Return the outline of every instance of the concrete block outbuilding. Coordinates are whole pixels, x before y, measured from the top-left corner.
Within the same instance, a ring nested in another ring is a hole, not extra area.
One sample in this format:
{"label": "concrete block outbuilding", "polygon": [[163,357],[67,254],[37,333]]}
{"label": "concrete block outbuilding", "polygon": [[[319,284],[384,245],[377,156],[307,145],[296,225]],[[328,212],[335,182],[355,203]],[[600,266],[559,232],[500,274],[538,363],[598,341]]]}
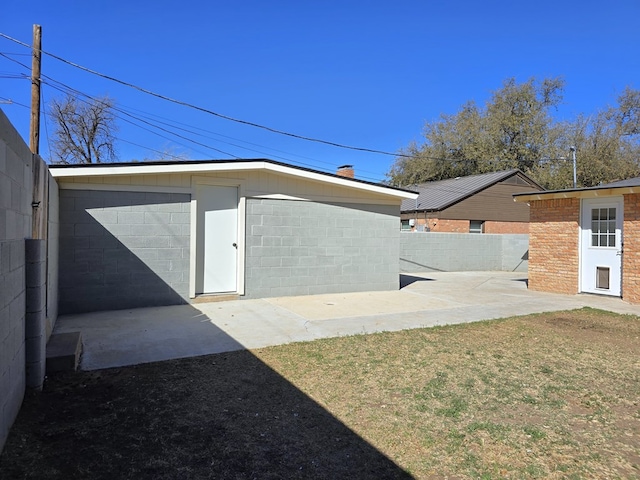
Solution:
{"label": "concrete block outbuilding", "polygon": [[203,161],[51,166],[51,171],[60,188],[60,313],[66,313],[186,303],[212,295],[230,295],[245,298],[396,289],[399,285],[399,236],[398,221],[402,199],[416,199],[414,192],[266,160],[239,160],[235,161]]}

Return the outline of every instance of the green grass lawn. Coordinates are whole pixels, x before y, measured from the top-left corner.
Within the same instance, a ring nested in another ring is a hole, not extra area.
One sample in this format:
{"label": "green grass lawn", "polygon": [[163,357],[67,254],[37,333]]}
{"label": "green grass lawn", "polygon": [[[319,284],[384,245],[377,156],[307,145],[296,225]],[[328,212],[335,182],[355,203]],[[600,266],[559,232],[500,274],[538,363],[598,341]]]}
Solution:
{"label": "green grass lawn", "polygon": [[43,393],[29,394],[0,459],[0,478],[449,478],[640,478],[640,318],[584,309],[454,326],[346,337],[94,372],[59,375],[47,380]]}

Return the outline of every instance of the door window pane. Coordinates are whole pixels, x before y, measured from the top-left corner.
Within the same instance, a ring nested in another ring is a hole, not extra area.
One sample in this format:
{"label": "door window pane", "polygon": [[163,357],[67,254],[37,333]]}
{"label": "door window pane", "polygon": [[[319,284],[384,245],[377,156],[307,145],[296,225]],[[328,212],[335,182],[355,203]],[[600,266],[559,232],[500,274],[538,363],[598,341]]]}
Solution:
{"label": "door window pane", "polygon": [[616,213],[616,208],[592,208],[591,222],[592,238],[591,245],[595,247],[615,247]]}

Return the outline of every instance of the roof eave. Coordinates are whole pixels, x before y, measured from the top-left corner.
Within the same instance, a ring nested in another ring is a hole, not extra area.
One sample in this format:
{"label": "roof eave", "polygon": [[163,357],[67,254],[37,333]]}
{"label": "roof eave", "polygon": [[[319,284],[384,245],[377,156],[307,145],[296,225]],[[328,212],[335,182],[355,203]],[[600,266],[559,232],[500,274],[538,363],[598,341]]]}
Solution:
{"label": "roof eave", "polygon": [[640,186],[633,186],[629,187],[614,187],[610,188],[594,187],[589,188],[540,192],[533,194],[513,194],[514,202],[527,202],[539,200],[561,199],[572,198],[592,198],[622,195],[640,193]]}
{"label": "roof eave", "polygon": [[82,166],[72,168],[60,167],[50,169],[52,176],[57,179],[61,179],[82,176],[106,176],[185,173],[204,173],[234,171],[263,170],[347,187],[405,199],[414,199],[418,198],[418,193],[374,183],[307,169],[302,169],[266,160],[260,160],[244,161],[240,160],[231,162],[183,162],[144,164],[146,163],[121,165],[117,164]]}

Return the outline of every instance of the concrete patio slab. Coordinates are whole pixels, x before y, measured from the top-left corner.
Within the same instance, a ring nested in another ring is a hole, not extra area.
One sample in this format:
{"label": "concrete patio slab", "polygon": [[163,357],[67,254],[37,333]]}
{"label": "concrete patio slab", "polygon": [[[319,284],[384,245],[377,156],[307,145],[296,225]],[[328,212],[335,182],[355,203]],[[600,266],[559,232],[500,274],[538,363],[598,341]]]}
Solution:
{"label": "concrete patio slab", "polygon": [[91,370],[245,349],[250,349],[337,336],[399,330],[476,321],[552,311],[580,308],[586,306],[627,314],[640,315],[640,306],[630,305],[618,298],[592,295],[561,295],[528,291],[523,273],[495,272],[438,272],[402,276],[403,289],[390,292],[369,292],[260,299],[111,311],[61,316],[56,323],[55,333],[81,331],[85,346],[80,368]]}

